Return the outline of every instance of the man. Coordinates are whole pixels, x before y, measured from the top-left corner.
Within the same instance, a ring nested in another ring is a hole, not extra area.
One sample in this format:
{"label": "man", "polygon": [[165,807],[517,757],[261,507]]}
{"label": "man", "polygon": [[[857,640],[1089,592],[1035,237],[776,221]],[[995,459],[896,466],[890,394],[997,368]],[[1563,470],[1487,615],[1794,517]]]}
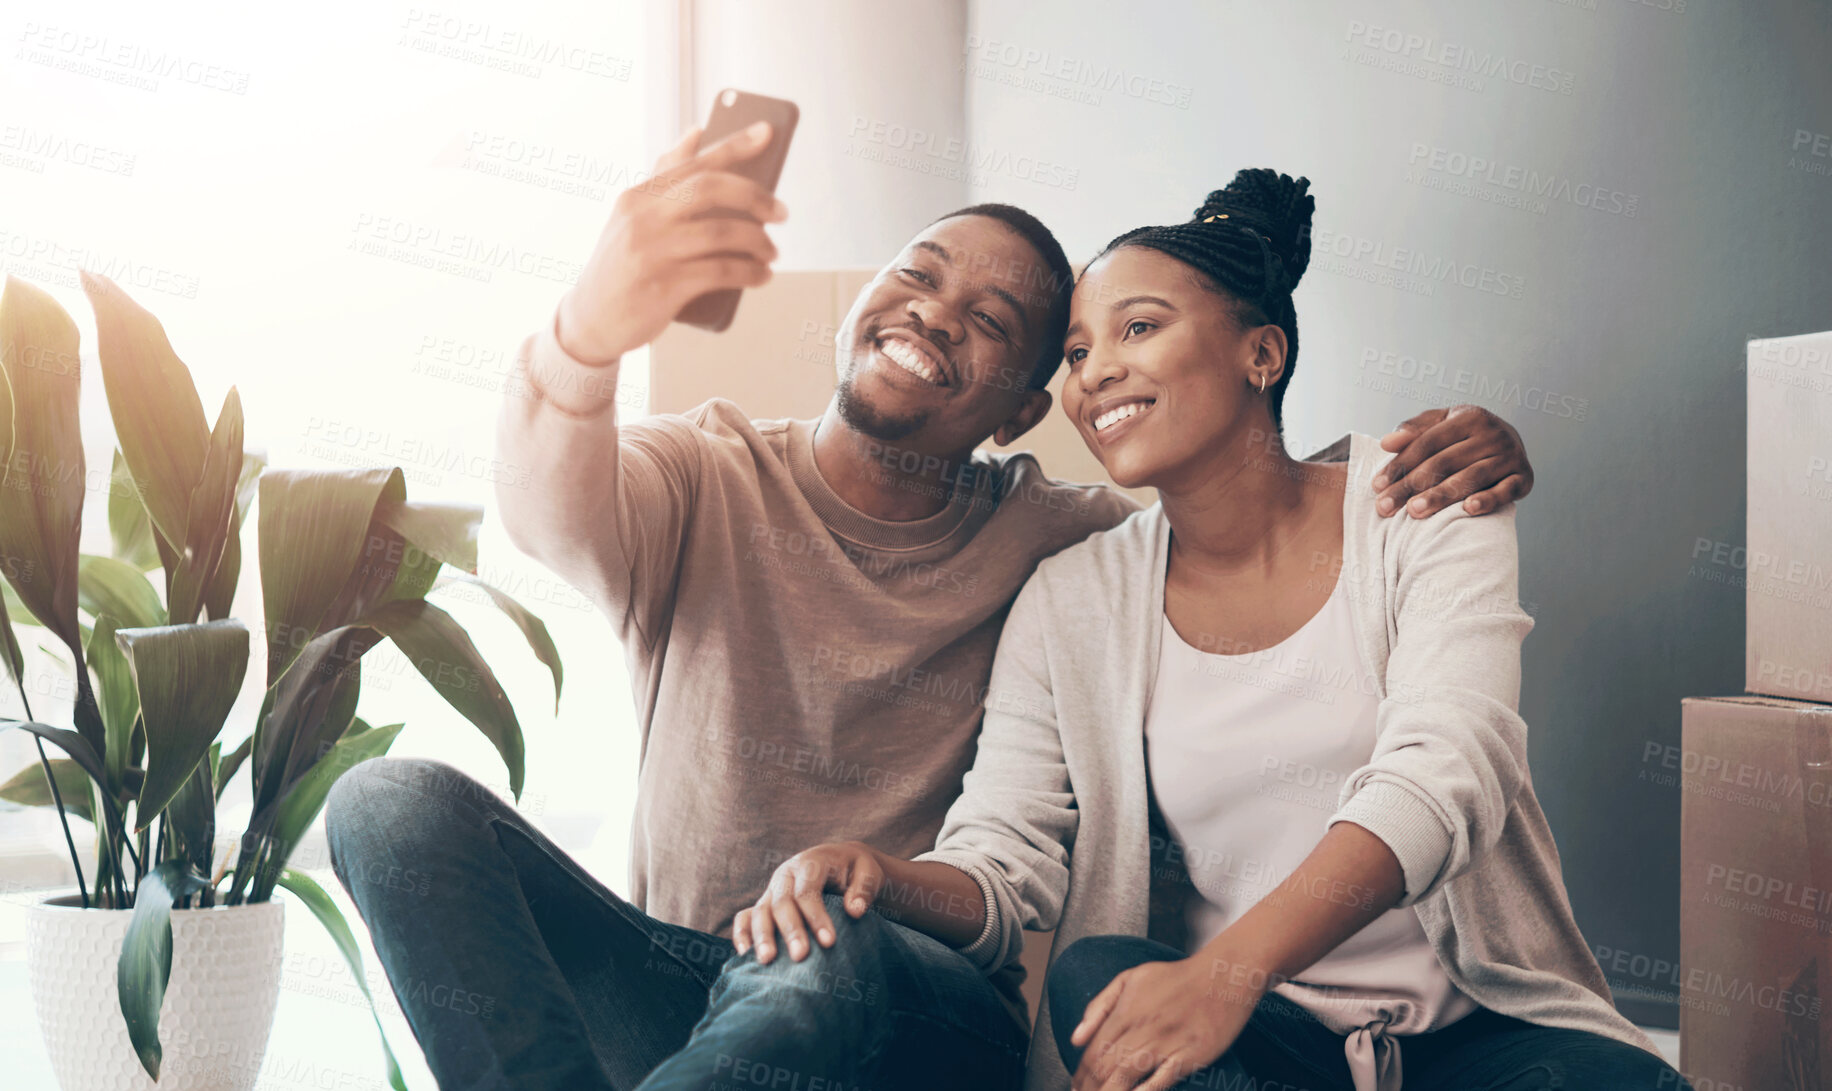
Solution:
{"label": "man", "polygon": [[[928,849],[971,761],[996,641],[1009,603],[1040,559],[1122,520],[1137,507],[1114,489],[1049,481],[1031,457],[975,455],[985,440],[1010,445],[1046,415],[1066,317],[1071,269],[1054,237],[1028,214],[1005,205],[974,206],[931,223],[861,291],[836,338],[837,391],[819,421],[752,422],[727,401],[618,428],[612,408],[619,357],[655,338],[687,301],[707,291],[763,284],[776,253],[762,226],[785,217],[779,201],[727,169],[767,144],[767,128],[699,152],[696,130],[660,160],[654,181],[623,193],[578,283],[520,354],[526,386],[504,400],[498,431],[505,457],[535,468],[529,487],[498,486],[498,501],[514,542],[599,601],[621,632],[643,731],[630,901],[617,898],[482,786],[437,763],[385,759],[354,769],[334,789],[327,816],[336,870],[355,900],[432,1070],[445,1088],[1016,1087],[1029,1030],[1014,974],[987,981],[956,951],[885,916],[951,911],[928,891],[884,891],[873,912],[831,914],[836,930],[869,930],[872,942],[731,953],[730,923],[793,853],[821,841],[860,840],[902,857]],[[1527,493],[1532,475],[1513,430],[1483,411],[1425,413],[1402,428],[1389,497],[1420,516],[1458,499],[1486,511]],[[392,866],[430,875],[424,895],[385,882]]]}

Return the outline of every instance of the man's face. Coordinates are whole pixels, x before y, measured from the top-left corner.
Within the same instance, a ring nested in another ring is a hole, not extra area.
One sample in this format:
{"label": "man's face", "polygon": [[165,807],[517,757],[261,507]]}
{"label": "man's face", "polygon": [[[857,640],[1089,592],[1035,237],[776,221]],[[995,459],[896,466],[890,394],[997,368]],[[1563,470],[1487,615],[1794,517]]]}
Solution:
{"label": "man's face", "polygon": [[839,412],[848,427],[882,442],[894,442],[923,453],[945,454],[979,445],[1018,411],[1030,384],[1047,324],[1053,285],[1049,267],[1029,243],[997,219],[972,214],[939,221],[915,237],[859,294],[835,337]]}

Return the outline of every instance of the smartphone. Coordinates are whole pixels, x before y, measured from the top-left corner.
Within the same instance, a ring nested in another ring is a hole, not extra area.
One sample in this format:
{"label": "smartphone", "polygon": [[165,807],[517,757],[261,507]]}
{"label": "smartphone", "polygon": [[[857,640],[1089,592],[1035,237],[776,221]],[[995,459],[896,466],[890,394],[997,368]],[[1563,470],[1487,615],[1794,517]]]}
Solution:
{"label": "smartphone", "polygon": [[[761,120],[771,123],[772,133],[770,144],[758,154],[733,166],[731,171],[755,182],[773,194],[779,178],[799,115],[798,107],[792,102],[728,88],[719,92],[699,143],[703,150]],[[717,332],[725,330],[733,320],[741,294],[738,288],[704,294],[689,302],[676,317],[674,321]]]}

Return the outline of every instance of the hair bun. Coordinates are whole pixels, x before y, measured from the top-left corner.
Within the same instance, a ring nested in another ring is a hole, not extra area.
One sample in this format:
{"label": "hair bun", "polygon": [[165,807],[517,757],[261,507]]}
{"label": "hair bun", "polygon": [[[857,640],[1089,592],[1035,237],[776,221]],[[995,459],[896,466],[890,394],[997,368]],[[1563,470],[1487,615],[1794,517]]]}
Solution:
{"label": "hair bun", "polygon": [[1265,168],[1242,169],[1224,189],[1212,191],[1192,217],[1198,223],[1211,216],[1223,214],[1267,238],[1271,249],[1284,266],[1288,288],[1294,288],[1307,268],[1311,250],[1311,227],[1316,201],[1308,192],[1310,181],[1306,178],[1296,178]]}

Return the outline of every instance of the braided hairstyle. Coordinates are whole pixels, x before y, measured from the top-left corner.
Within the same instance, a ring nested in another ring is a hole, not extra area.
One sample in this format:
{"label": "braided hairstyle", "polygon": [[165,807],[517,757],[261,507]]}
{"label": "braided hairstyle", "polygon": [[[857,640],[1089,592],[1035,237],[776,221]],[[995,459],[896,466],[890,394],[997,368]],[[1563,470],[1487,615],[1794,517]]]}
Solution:
{"label": "braided hairstyle", "polygon": [[1274,427],[1280,427],[1282,399],[1298,355],[1298,328],[1291,294],[1308,265],[1315,200],[1308,193],[1309,181],[1262,168],[1242,169],[1224,189],[1211,192],[1189,221],[1179,224],[1136,228],[1113,239],[1095,260],[1120,247],[1141,247],[1160,251],[1190,267],[1203,287],[1232,302],[1234,319],[1244,326],[1275,324],[1284,331],[1288,346],[1283,374],[1268,391]]}

